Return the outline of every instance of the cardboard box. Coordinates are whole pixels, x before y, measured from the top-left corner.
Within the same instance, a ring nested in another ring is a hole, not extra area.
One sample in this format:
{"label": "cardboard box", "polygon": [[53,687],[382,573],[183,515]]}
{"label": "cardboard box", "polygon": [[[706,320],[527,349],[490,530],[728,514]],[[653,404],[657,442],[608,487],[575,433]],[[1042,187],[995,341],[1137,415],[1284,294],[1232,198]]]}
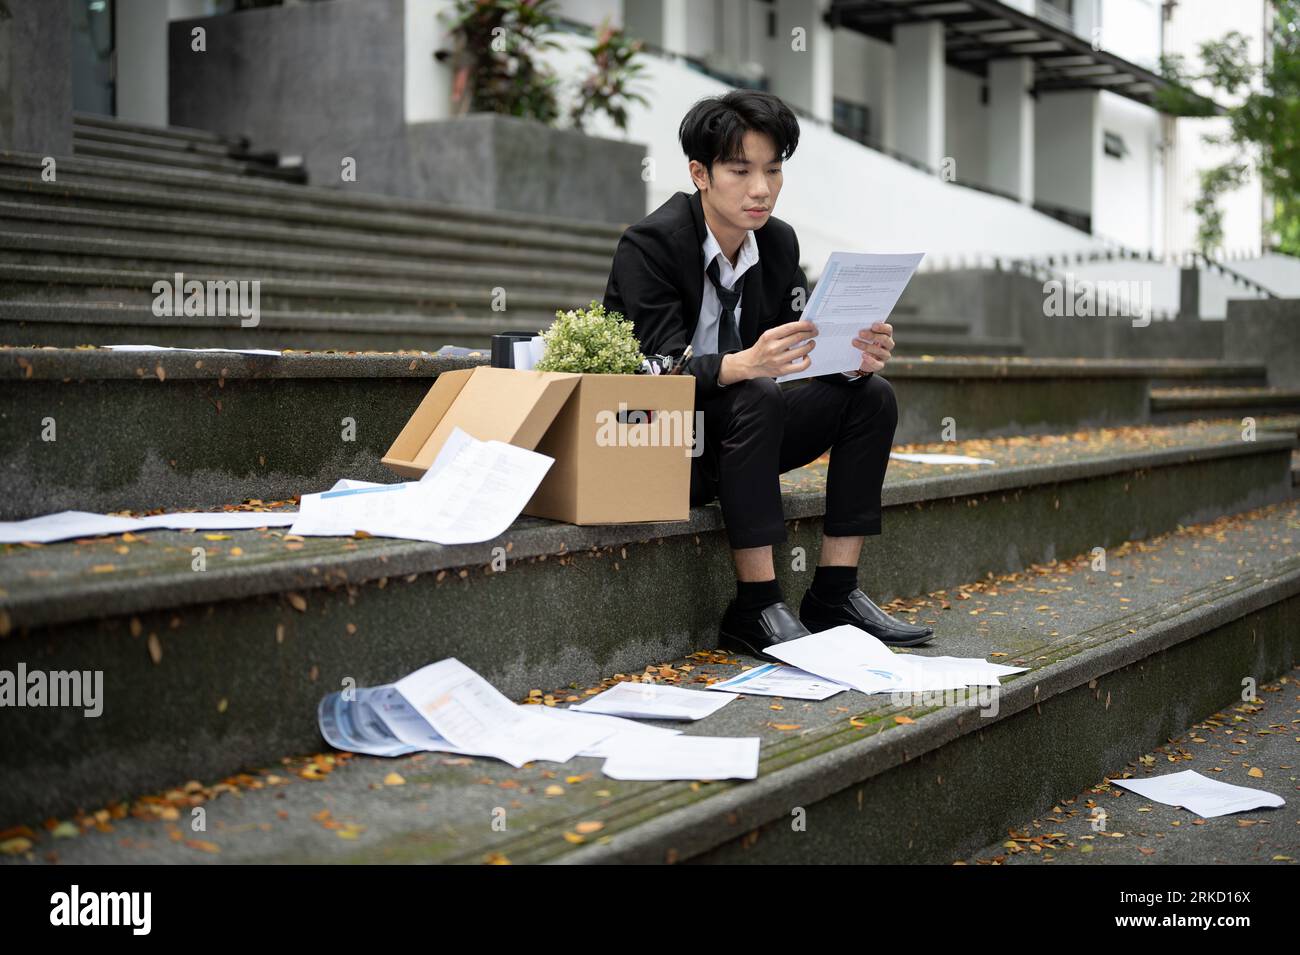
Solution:
{"label": "cardboard box", "polygon": [[523,513],[578,524],[595,524],[683,520],[688,519],[693,436],[695,382],[692,376],[576,374],[483,367],[441,373],[381,462],[406,479],[418,479],[432,463],[454,426],[481,440],[500,440],[556,459]]}

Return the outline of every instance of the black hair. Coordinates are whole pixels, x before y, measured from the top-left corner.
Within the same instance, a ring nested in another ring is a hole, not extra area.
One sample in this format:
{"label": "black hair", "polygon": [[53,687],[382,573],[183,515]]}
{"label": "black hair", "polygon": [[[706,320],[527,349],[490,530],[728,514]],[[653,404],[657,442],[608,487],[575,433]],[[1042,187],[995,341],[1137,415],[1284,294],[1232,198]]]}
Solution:
{"label": "black hair", "polygon": [[679,128],[679,140],[688,159],[698,161],[707,169],[711,181],[713,163],[740,159],[745,132],[755,131],[767,134],[774,142],[777,161],[783,161],[793,154],[798,142],[800,130],[798,121],[792,110],[778,97],[765,91],[746,89],[737,89],[720,96],[710,97],[697,101],[686,114]]}

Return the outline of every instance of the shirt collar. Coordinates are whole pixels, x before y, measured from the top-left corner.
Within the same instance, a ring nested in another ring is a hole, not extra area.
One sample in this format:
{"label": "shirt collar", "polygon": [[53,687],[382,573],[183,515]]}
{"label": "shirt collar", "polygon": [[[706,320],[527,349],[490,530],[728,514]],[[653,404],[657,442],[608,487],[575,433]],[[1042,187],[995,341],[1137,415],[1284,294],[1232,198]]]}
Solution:
{"label": "shirt collar", "polygon": [[719,243],[706,222],[706,237],[703,247],[703,252],[705,267],[720,256],[719,269],[719,279],[727,288],[751,266],[757,262],[759,257],[757,244],[753,230],[747,230],[740,248],[737,264],[733,267],[730,261],[722,251]]}

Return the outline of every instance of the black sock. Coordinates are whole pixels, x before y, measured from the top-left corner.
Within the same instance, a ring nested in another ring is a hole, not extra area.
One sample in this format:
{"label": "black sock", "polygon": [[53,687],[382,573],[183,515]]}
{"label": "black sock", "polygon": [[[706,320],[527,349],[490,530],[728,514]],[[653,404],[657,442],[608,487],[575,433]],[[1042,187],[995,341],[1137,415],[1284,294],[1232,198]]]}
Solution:
{"label": "black sock", "polygon": [[769,581],[749,582],[737,581],[736,610],[756,613],[772,604],[783,600],[783,593],[775,578]]}
{"label": "black sock", "polygon": [[857,566],[817,566],[810,589],[817,599],[829,604],[839,604],[844,602],[852,591],[857,588]]}

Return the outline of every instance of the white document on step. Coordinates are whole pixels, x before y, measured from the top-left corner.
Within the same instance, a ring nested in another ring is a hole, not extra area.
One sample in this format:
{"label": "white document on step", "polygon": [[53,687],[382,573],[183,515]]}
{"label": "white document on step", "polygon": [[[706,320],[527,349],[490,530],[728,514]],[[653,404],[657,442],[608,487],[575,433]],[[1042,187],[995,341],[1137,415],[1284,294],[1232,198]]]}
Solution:
{"label": "white document on step", "polygon": [[702,737],[684,735],[671,738],[637,739],[630,745],[619,745],[602,766],[603,775],[620,780],[713,780],[733,778],[752,779],[757,777],[761,742],[759,738]]}
{"label": "white document on step", "polygon": [[996,464],[994,460],[969,456],[938,453],[915,453],[891,452],[890,457],[900,460],[917,463],[938,465],[947,464]]}
{"label": "white document on step", "polygon": [[955,658],[955,664],[940,658],[895,653],[879,639],[852,625],[842,625],[818,633],[777,644],[767,652],[792,665],[819,676],[845,684],[864,693],[921,692],[956,689],[987,684],[989,680],[1001,675],[997,666],[979,658]]}
{"label": "white document on step", "polygon": [[176,530],[231,530],[289,526],[296,522],[299,512],[255,512],[241,511],[223,512],[171,512],[143,519],[165,528]]}
{"label": "white document on step", "polygon": [[887,321],[904,289],[924,257],[924,253],[889,254],[832,252],[800,318],[813,322],[818,328],[815,346],[810,353],[811,362],[807,369],[778,377],[778,383],[831,373],[851,372],[860,368],[864,352],[851,343],[858,333],[876,323]]}
{"label": "white document on step", "polygon": [[1204,819],[1264,807],[1280,807],[1285,805],[1284,798],[1274,793],[1226,783],[1209,778],[1191,770],[1145,779],[1111,779],[1109,783],[1132,791],[1152,801],[1185,808]]}
{"label": "white document on step", "polygon": [[753,667],[725,681],[708,685],[706,689],[718,691],[816,701],[824,700],[849,688],[847,685],[820,677],[790,665],[771,663]]}
{"label": "white document on step", "polygon": [[[422,668],[393,685],[435,734],[463,752],[497,758],[518,767],[532,760],[566,761],[611,735],[608,727],[547,718],[530,712],[510,701],[474,671],[453,657]],[[405,743],[420,746],[430,741],[428,732],[408,723],[389,724],[394,734]]]}
{"label": "white document on step", "polygon": [[193,530],[227,530],[292,525],[298,517],[297,512],[177,512],[134,518],[78,511],[64,511],[21,521],[0,522],[0,543],[49,543],[77,538],[142,532],[153,529]]}
{"label": "white document on step", "polygon": [[573,705],[570,709],[575,711],[633,718],[685,720],[694,721],[708,716],[736,698],[736,693],[711,694],[668,685],[637,683],[624,681],[582,703]]}
{"label": "white document on step", "polygon": [[157,525],[140,519],[69,510],[20,521],[0,522],[0,543],[46,543],[75,538],[119,534],[126,532],[138,532]]}
{"label": "white document on step", "polygon": [[422,540],[448,545],[491,540],[505,531],[523,511],[555,459],[499,441],[480,441],[456,427],[430,468],[420,480],[388,485],[352,486],[302,496],[299,520],[292,525],[291,533],[306,536],[348,536],[362,530],[374,536]]}
{"label": "white document on step", "polygon": [[260,356],[268,356],[279,357],[283,354],[280,350],[260,349],[234,349],[221,347],[195,348],[149,345],[123,344],[102,346],[108,349],[127,352],[166,351],[193,352],[221,352]]}
{"label": "white document on step", "polygon": [[626,745],[634,746],[653,737],[668,737],[680,735],[682,731],[674,728],[649,726],[630,719],[593,713],[578,712],[570,708],[552,707],[534,704],[518,704],[531,713],[539,714],[542,718],[565,721],[607,730],[610,735],[593,746],[580,752],[578,756],[606,757]]}
{"label": "white document on step", "polygon": [[[404,743],[392,733],[385,718],[381,717],[378,712],[382,705],[381,701],[386,694],[395,694],[390,685],[376,687],[356,688],[351,699],[345,698],[344,693],[336,691],[323,698],[318,706],[318,723],[322,735],[329,744],[337,749],[373,756],[392,757],[420,751],[423,747]],[[403,706],[409,707],[401,697],[396,696]]]}

